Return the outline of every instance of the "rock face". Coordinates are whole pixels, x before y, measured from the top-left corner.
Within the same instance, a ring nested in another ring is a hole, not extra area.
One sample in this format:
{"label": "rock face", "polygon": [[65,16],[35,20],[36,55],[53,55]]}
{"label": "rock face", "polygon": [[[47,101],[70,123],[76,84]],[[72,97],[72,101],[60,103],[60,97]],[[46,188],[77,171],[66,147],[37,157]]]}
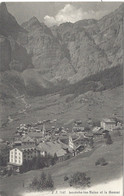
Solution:
{"label": "rock face", "polygon": [[[36,69],[38,69],[42,72],[46,74],[49,78],[50,79],[54,77],[56,77],[56,73],[57,71],[58,73],[61,68],[61,76],[62,78],[62,73],[64,73],[64,69],[66,69],[66,72],[73,74],[73,71],[70,65],[69,60],[66,56],[65,50],[64,49],[57,39],[54,37],[51,31],[44,23],[40,23],[37,19],[38,18],[33,17],[27,22],[22,25],[28,33],[28,41],[26,45],[25,46],[28,52],[32,57],[32,61]],[[59,75],[59,74],[57,75],[58,77]]]}
{"label": "rock face", "polygon": [[[1,46],[0,48],[2,52],[1,53],[1,64],[0,66],[5,68],[0,69],[3,70],[3,71],[9,69],[20,71],[22,71],[28,68],[32,68],[33,67],[32,63],[31,58],[28,54],[26,48],[25,48],[18,42],[17,38],[25,35],[26,37],[26,31],[19,25],[15,19],[8,11],[5,3],[1,3],[0,6],[0,32],[1,36],[0,38]],[[21,36],[19,35],[23,35]],[[4,38],[5,37],[7,38]]]}
{"label": "rock face", "polygon": [[3,37],[5,36],[0,35],[0,71],[5,71],[9,69],[9,64],[11,61],[11,48],[9,40],[6,39],[8,38]]}
{"label": "rock face", "polygon": [[10,35],[14,37],[15,38],[17,37],[18,33],[18,32],[22,32],[24,31],[22,27],[18,24],[15,18],[9,13],[8,12],[7,8],[5,3],[1,3],[0,6],[0,34],[7,36]]}
{"label": "rock face", "polygon": [[12,51],[12,60],[10,65],[10,69],[12,69],[16,70],[20,72],[24,71],[26,69],[33,68],[33,66],[30,55],[27,52],[26,48],[25,48],[14,40],[12,36],[11,38],[9,35],[8,39],[9,39]]}
{"label": "rock face", "polygon": [[14,70],[18,72],[19,76],[23,80],[25,87],[30,86],[30,89],[33,89],[33,86],[37,86],[39,90],[41,88],[52,88],[50,87],[59,85],[61,81],[62,84],[69,83],[75,83],[85,78],[109,68],[123,64],[122,36],[123,35],[122,26],[122,20],[124,16],[124,3],[116,10],[112,13],[108,15],[97,21],[92,19],[86,20],[82,20],[75,23],[65,23],[55,27],[49,28],[43,23],[39,22],[37,18],[33,17],[28,21],[22,24],[22,26],[19,25],[16,20],[7,10],[5,3],[0,3],[0,34],[3,35],[0,39],[0,49],[2,50],[0,64],[0,70],[3,71],[9,70]]}
{"label": "rock face", "polygon": [[116,66],[123,63],[123,54],[122,47],[121,47],[123,35],[122,28],[122,20],[124,16],[124,4],[122,4],[119,8],[112,13],[98,21],[94,20],[85,20],[79,21],[73,24],[71,23],[66,23],[62,24],[58,27],[53,27],[51,28],[54,35],[55,36],[67,47],[69,56],[70,56],[70,61],[75,69],[77,73],[70,78],[69,78],[72,83],[85,77],[96,73],[110,67]]}

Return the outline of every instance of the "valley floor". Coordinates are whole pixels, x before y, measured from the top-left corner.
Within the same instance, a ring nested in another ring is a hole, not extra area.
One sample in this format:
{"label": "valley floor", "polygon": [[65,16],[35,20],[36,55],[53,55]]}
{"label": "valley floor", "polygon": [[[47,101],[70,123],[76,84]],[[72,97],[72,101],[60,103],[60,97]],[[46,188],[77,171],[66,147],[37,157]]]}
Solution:
{"label": "valley floor", "polygon": [[[9,107],[7,107],[7,104],[3,106],[2,110],[2,114],[6,120],[9,115],[9,119],[13,119],[13,121],[8,123],[5,127],[1,128],[0,129],[0,138],[7,140],[11,139],[16,130],[16,127],[20,126],[18,125],[20,124],[34,122],[51,119],[49,120],[57,119],[57,125],[58,127],[63,126],[67,127],[71,129],[73,127],[69,127],[75,119],[81,119],[83,123],[83,126],[85,126],[85,122],[87,122],[88,118],[91,118],[94,122],[97,121],[101,121],[103,117],[104,118],[108,118],[113,117],[113,114],[116,114],[119,119],[122,119],[123,109],[123,86],[121,86],[110,90],[106,90],[102,92],[94,92],[90,91],[84,94],[75,97],[71,94],[72,95],[60,96],[59,94],[49,95],[41,97],[39,97],[29,98],[25,97],[22,104],[22,98],[18,98],[18,101],[21,105],[21,109],[22,113],[19,113],[18,107],[13,108],[13,110]],[[30,108],[24,108],[28,105],[30,105]],[[26,101],[26,105],[25,107],[25,103]]]}

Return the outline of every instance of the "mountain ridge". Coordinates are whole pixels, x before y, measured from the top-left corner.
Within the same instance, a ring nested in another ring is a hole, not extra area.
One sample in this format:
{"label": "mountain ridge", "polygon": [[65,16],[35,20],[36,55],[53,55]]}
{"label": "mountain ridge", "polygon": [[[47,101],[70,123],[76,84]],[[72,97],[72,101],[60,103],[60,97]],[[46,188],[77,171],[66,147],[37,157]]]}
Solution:
{"label": "mountain ridge", "polygon": [[[99,20],[91,19],[77,21],[76,23],[65,23],[49,28],[43,23],[42,23],[34,16],[26,22],[22,24],[22,26],[19,25],[16,20],[8,11],[5,3],[1,3],[0,8],[0,16],[2,16],[0,21],[0,25],[2,32],[0,31],[5,40],[7,39],[8,44],[7,48],[10,44],[10,57],[8,61],[7,65],[5,65],[5,69],[2,67],[1,71],[12,70],[16,70],[20,76],[24,81],[25,88],[29,85],[32,80],[32,85],[36,84],[42,88],[50,88],[58,85],[65,80],[67,84],[69,83],[73,84],[78,82],[91,75],[93,75],[110,68],[118,66],[118,64],[123,64],[123,52],[121,47],[122,37],[122,19],[124,15],[124,3],[117,9],[113,12],[104,17]],[[31,74],[30,80],[28,76],[28,72],[32,73]],[[1,61],[0,65],[2,66],[5,63]],[[9,32],[7,29],[10,27]],[[6,59],[8,55],[7,53]]]}
{"label": "mountain ridge", "polygon": [[[0,87],[0,103],[2,107],[1,128],[13,131],[18,123],[26,120],[28,121],[35,118],[41,118],[40,114],[43,112],[43,120],[45,115],[52,118],[59,115],[60,121],[64,116],[65,121],[71,115],[84,115],[84,120],[86,117],[85,112],[87,113],[91,104],[89,100],[86,107],[76,101],[81,94],[88,94],[90,100],[96,94],[109,94],[117,88],[123,86],[123,71],[122,28],[122,19],[124,15],[123,9],[124,5],[114,12],[99,20],[82,20],[75,23],[66,23],[49,28],[44,23],[40,23],[36,17],[34,17],[20,26],[11,14],[7,10],[4,3],[1,8],[0,6],[0,16],[2,16],[2,21],[0,18],[0,72],[1,76]],[[117,102],[121,97],[120,90],[116,93],[116,99],[109,105],[106,100],[105,107],[104,113],[110,109],[110,113],[114,112],[117,95],[118,95]],[[51,98],[51,105],[47,112],[41,109],[41,105],[46,104],[46,97]],[[14,119],[10,125],[8,118],[10,115],[12,119]],[[25,100],[27,104],[23,104],[21,96]],[[83,107],[84,112],[81,113],[80,107]],[[119,106],[118,111],[121,111],[121,106]],[[72,111],[68,114],[68,108]],[[63,107],[66,114],[63,114]],[[56,105],[52,107],[53,112],[51,112],[52,105]],[[59,98],[55,98],[57,94]],[[102,97],[103,103],[104,101],[104,97]],[[79,107],[75,111],[75,107]],[[91,112],[88,112],[89,117]],[[99,115],[102,116],[102,111]],[[59,104],[56,102],[60,100]],[[102,104],[100,101],[100,108]],[[54,110],[57,111],[55,115]],[[1,9],[5,9],[1,12]],[[30,104],[32,108],[30,110]],[[37,110],[33,110],[34,107]]]}

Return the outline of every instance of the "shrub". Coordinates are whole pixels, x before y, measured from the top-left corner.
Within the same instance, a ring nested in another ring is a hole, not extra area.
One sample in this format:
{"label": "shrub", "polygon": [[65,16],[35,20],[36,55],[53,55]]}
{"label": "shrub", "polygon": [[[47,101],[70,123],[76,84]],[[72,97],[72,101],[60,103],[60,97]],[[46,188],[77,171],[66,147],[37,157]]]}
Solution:
{"label": "shrub", "polygon": [[49,189],[53,189],[54,187],[54,183],[52,178],[50,174],[47,176],[43,171],[39,179],[35,177],[34,178],[30,185],[29,184],[29,188],[33,190],[34,191],[41,191]]}
{"label": "shrub", "polygon": [[0,151],[0,166],[6,166],[8,162],[8,158],[9,150],[8,146],[3,146]]}
{"label": "shrub", "polygon": [[104,158],[102,157],[103,158],[99,158],[95,163],[96,167],[98,165],[104,166],[108,164]]}
{"label": "shrub", "polygon": [[107,137],[106,144],[108,144],[109,145],[113,143],[112,139],[111,138],[110,134],[109,133]]}
{"label": "shrub", "polygon": [[36,191],[39,189],[39,180],[35,177],[34,177],[30,185],[29,184],[29,188],[33,190],[33,191],[37,190]]}
{"label": "shrub", "polygon": [[52,189],[54,187],[54,183],[50,174],[49,174],[47,179],[46,182],[45,189]]}
{"label": "shrub", "polygon": [[90,183],[90,178],[86,176],[86,173],[81,172],[78,172],[74,173],[71,177],[71,178],[69,182],[70,186],[80,186],[83,187],[81,186],[85,187],[89,187]]}
{"label": "shrub", "polygon": [[68,176],[64,176],[64,181],[67,181],[69,179]]}
{"label": "shrub", "polygon": [[8,171],[8,176],[11,176],[13,174],[13,170],[11,169],[9,170]]}

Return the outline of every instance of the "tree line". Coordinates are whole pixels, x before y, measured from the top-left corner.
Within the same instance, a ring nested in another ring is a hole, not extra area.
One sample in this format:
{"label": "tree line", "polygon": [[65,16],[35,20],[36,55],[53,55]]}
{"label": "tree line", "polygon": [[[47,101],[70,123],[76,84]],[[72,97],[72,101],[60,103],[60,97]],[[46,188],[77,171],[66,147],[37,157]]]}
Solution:
{"label": "tree line", "polygon": [[58,159],[57,155],[56,154],[55,152],[54,156],[53,156],[49,154],[47,154],[44,156],[38,155],[40,156],[35,157],[31,160],[24,160],[23,164],[20,168],[20,173],[26,172],[30,170],[41,169],[45,167],[49,167],[51,165],[57,164],[56,163]]}

